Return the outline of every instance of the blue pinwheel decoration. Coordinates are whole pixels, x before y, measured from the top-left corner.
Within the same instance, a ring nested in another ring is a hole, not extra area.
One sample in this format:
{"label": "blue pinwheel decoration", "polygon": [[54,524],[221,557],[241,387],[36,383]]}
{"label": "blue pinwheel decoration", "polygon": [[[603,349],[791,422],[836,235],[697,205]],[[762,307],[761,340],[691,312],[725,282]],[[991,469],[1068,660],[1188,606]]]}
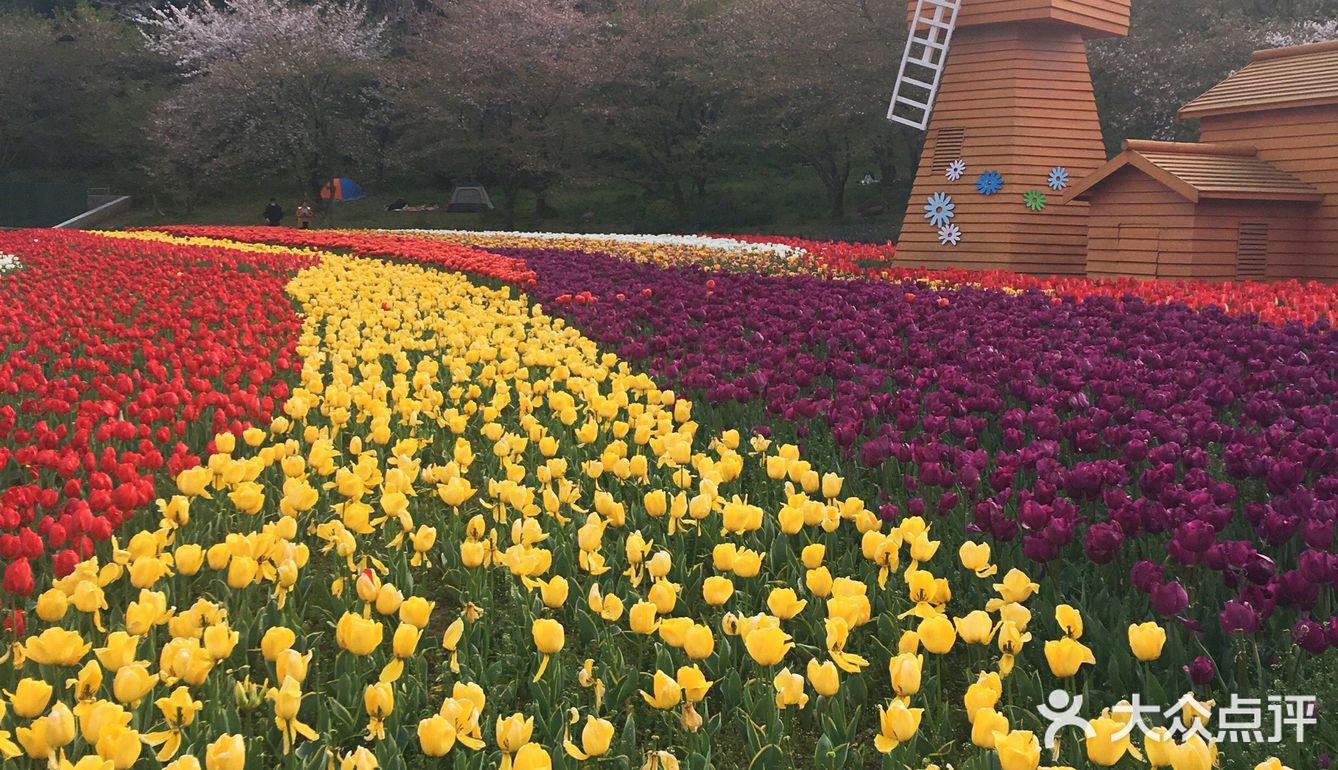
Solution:
{"label": "blue pinwheel decoration", "polygon": [[955,206],[950,195],[942,192],[937,192],[930,196],[924,206],[925,218],[936,228],[949,224],[955,215]]}
{"label": "blue pinwheel decoration", "polygon": [[976,183],[976,187],[979,192],[984,195],[989,196],[996,194],[1001,191],[1004,185],[1004,178],[1000,172],[991,170],[981,174]]}
{"label": "blue pinwheel decoration", "polygon": [[1063,167],[1055,167],[1049,173],[1048,180],[1048,184],[1051,190],[1056,191],[1062,191],[1068,187],[1070,179],[1069,171]]}

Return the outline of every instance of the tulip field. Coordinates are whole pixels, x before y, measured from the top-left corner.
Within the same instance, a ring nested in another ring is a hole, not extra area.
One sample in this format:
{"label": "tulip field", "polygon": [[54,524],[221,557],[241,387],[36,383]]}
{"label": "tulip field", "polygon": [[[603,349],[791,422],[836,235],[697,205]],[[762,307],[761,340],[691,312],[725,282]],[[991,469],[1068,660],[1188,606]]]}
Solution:
{"label": "tulip field", "polygon": [[894,262],[895,247],[763,238],[179,226],[129,232],[0,231],[0,691],[0,767],[90,770],[580,770],[1171,768],[1175,770],[1311,770],[1338,758],[1338,332],[1338,287],[1313,284],[1140,282],[907,269]]}

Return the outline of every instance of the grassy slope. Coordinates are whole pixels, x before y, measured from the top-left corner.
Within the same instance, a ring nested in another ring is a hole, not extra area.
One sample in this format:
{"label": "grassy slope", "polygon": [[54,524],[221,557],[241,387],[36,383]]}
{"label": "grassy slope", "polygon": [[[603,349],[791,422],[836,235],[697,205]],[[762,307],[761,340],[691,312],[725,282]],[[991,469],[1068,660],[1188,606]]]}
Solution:
{"label": "grassy slope", "polygon": [[[557,213],[536,221],[532,195],[521,196],[515,228],[563,231],[776,233],[809,237],[883,242],[894,239],[901,222],[901,210],[893,195],[852,184],[848,193],[846,221],[834,224],[826,216],[825,204],[808,179],[783,177],[724,183],[715,188],[693,224],[676,224],[671,210],[662,203],[642,204],[632,190],[588,187],[563,187],[552,192],[549,203]],[[418,186],[369,185],[366,199],[337,205],[318,215],[318,227],[505,229],[505,219],[499,210],[482,214],[449,214],[443,211],[410,213],[387,212],[384,206],[403,194],[411,204],[449,201],[449,191]],[[292,214],[302,196],[297,190],[258,189],[249,195],[207,201],[190,214],[171,209],[155,210],[146,199],[114,226],[141,226],[182,222],[208,224],[260,224],[260,214],[270,195],[275,195],[288,214],[283,224],[296,224]],[[875,217],[861,217],[856,209],[875,198],[885,201],[885,211]],[[591,210],[596,215],[588,224],[582,215]]]}

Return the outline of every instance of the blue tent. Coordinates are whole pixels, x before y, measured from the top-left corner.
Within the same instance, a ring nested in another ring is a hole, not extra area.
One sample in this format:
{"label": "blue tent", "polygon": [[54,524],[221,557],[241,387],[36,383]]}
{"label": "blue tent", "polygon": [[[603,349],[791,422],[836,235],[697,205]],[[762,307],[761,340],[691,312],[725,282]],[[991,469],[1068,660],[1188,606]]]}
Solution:
{"label": "blue tent", "polygon": [[361,187],[351,179],[346,177],[332,179],[321,191],[322,200],[337,202],[347,202],[361,199],[366,196]]}

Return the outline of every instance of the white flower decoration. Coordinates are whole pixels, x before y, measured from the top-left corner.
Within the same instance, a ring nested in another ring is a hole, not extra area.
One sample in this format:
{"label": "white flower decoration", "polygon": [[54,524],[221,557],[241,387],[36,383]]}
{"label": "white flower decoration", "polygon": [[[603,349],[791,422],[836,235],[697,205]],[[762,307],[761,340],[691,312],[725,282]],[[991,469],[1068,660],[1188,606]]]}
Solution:
{"label": "white flower decoration", "polygon": [[1051,190],[1056,191],[1061,191],[1067,188],[1069,184],[1070,176],[1069,171],[1063,167],[1055,167],[1049,173],[1048,180],[1048,184]]}
{"label": "white flower decoration", "polygon": [[967,168],[965,162],[959,159],[952,162],[948,165],[945,175],[948,180],[954,182],[958,181],[965,175]]}
{"label": "white flower decoration", "polygon": [[0,274],[17,270],[22,267],[22,263],[15,255],[4,253],[0,253]]}
{"label": "white flower decoration", "polygon": [[925,212],[925,217],[933,227],[941,227],[949,224],[955,215],[955,206],[950,195],[939,191],[930,196],[923,208]]}
{"label": "white flower decoration", "polygon": [[962,230],[956,225],[950,223],[939,228],[938,233],[939,241],[941,245],[950,245],[955,246],[959,244],[962,236]]}

